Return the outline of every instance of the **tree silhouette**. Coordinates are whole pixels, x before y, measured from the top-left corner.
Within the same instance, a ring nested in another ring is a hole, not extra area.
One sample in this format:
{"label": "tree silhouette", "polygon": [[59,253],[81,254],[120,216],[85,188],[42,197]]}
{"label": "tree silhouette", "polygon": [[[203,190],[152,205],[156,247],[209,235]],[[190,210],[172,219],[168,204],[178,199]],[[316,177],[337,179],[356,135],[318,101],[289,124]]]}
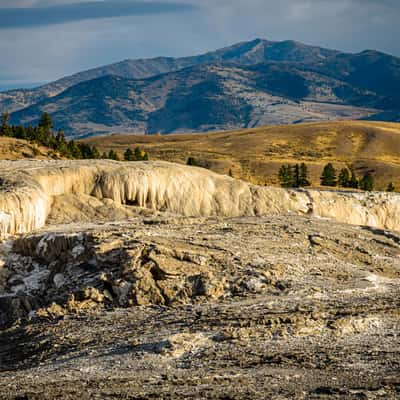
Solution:
{"label": "tree silhouette", "polygon": [[351,170],[351,175],[349,183],[349,187],[352,188],[357,189],[359,186],[359,182],[355,174],[354,170]]}
{"label": "tree silhouette", "polygon": [[131,149],[129,148],[125,151],[124,156],[124,160],[127,161],[135,161],[135,155]]}
{"label": "tree silhouette", "polygon": [[38,127],[43,129],[46,133],[50,132],[53,127],[53,125],[51,117],[46,111],[45,113],[43,113],[39,121],[38,126]]}
{"label": "tree silhouette", "polygon": [[193,157],[189,157],[187,160],[186,165],[191,166],[198,166],[198,164],[195,158]]}
{"label": "tree silhouette", "polygon": [[340,187],[346,188],[350,187],[350,174],[347,168],[343,168],[340,172],[338,178],[338,183]]}
{"label": "tree silhouette", "polygon": [[337,182],[336,181],[336,170],[333,166],[332,163],[328,163],[324,168],[321,177],[321,185],[324,186],[332,186],[332,187],[336,186]]}
{"label": "tree silhouette", "polygon": [[118,161],[119,160],[119,156],[118,155],[115,151],[111,149],[108,154],[108,157],[109,159]]}
{"label": "tree silhouette", "polygon": [[395,187],[393,183],[391,182],[390,182],[387,187],[386,191],[389,192],[393,192],[395,191]]}
{"label": "tree silhouette", "polygon": [[294,185],[294,181],[293,168],[292,166],[288,164],[289,165],[283,165],[281,166],[278,174],[281,186],[286,188],[293,187]]}
{"label": "tree silhouette", "polygon": [[8,112],[4,112],[1,116],[1,125],[0,129],[2,137],[3,136],[12,136],[12,130],[10,126],[9,125],[10,120],[10,116]]}
{"label": "tree silhouette", "polygon": [[306,187],[311,185],[309,180],[308,177],[308,169],[305,163],[301,163],[300,168],[300,179],[299,186],[302,187]]}
{"label": "tree silhouette", "polygon": [[370,191],[372,191],[373,190],[374,182],[373,178],[370,172],[366,172],[360,181],[359,186],[361,190]]}

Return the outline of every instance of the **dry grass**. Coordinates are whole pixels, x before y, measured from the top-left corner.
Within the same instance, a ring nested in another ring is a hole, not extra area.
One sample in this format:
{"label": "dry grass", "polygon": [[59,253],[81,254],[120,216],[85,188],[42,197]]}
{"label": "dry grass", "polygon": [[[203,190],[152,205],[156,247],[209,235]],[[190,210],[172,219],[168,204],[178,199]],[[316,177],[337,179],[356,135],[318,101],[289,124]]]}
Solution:
{"label": "dry grass", "polygon": [[194,157],[216,172],[227,174],[230,168],[235,176],[258,184],[277,184],[277,172],[282,163],[305,162],[309,167],[313,185],[318,186],[320,173],[324,164],[332,161],[337,168],[352,165],[360,176],[368,169],[374,174],[377,189],[384,189],[391,180],[400,190],[400,124],[356,121],[342,121],[338,122],[316,123],[282,126],[267,126],[258,128],[216,133],[153,136],[118,135],[91,138],[85,141],[97,146],[101,152],[113,149],[121,156],[127,147],[139,146],[149,153],[151,159],[160,159],[184,164],[189,156]]}
{"label": "dry grass", "polygon": [[25,140],[22,140],[9,137],[0,137],[0,160],[13,160],[33,158],[36,159],[50,159],[54,158],[59,159],[60,157],[55,154],[53,150],[46,147],[31,143]]}

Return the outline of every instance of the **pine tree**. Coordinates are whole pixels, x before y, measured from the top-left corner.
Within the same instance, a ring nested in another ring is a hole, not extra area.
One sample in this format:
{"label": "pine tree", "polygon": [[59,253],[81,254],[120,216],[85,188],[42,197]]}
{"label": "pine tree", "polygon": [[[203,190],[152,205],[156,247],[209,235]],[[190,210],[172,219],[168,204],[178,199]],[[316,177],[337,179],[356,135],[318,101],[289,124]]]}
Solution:
{"label": "pine tree", "polygon": [[187,163],[185,163],[189,166],[196,166],[198,165],[197,162],[194,157],[190,157],[187,159]]}
{"label": "pine tree", "polygon": [[367,172],[368,173],[365,173],[363,177],[360,181],[360,183],[359,185],[361,190],[370,191],[374,190],[373,189],[374,183],[371,173]]}
{"label": "pine tree", "polygon": [[68,142],[67,147],[69,157],[71,157],[75,159],[80,159],[82,158],[82,154],[80,149],[77,145],[74,140],[72,140]]}
{"label": "pine tree", "polygon": [[118,155],[115,151],[111,149],[108,154],[108,157],[109,159],[118,161],[119,159]]}
{"label": "pine tree", "polygon": [[294,181],[293,167],[292,166],[288,164],[289,165],[282,165],[280,169],[278,174],[281,186],[286,188],[293,187],[294,187],[295,182]]}
{"label": "pine tree", "polygon": [[51,117],[46,111],[45,113],[43,113],[39,121],[38,126],[40,128],[42,128],[47,134],[53,127],[53,125]]}
{"label": "pine tree", "polygon": [[91,149],[91,157],[89,158],[96,159],[100,159],[100,153],[98,149],[94,146]]}
{"label": "pine tree", "polygon": [[66,141],[64,132],[60,129],[59,129],[57,133],[56,138],[55,138],[57,143],[65,143]]}
{"label": "pine tree", "polygon": [[12,134],[12,130],[9,124],[10,118],[10,116],[8,112],[4,112],[1,116],[1,123],[0,132],[2,136],[11,136]]}
{"label": "pine tree", "polygon": [[282,165],[279,170],[278,175],[279,180],[280,184],[282,187],[286,187],[287,177],[287,167],[286,165]]}
{"label": "pine tree", "polygon": [[336,181],[336,171],[332,164],[333,163],[328,163],[324,168],[321,177],[321,185],[324,186],[332,186],[332,187],[336,186],[337,182]]}
{"label": "pine tree", "polygon": [[1,125],[4,126],[9,126],[10,116],[8,112],[3,112],[1,115]]}
{"label": "pine tree", "polygon": [[296,188],[300,187],[300,169],[298,164],[295,164],[293,168],[293,178],[292,187]]}
{"label": "pine tree", "polygon": [[21,125],[17,127],[16,127],[15,131],[15,135],[13,132],[13,136],[14,136],[19,139],[25,139],[27,138],[27,134],[25,128]]}
{"label": "pine tree", "polygon": [[308,171],[307,167],[305,163],[302,163],[300,166],[300,187],[306,187],[311,185],[309,180],[308,177]]}
{"label": "pine tree", "polygon": [[390,182],[387,187],[386,191],[389,192],[393,192],[395,191],[395,187],[393,183],[391,182]]}
{"label": "pine tree", "polygon": [[84,159],[89,159],[93,158],[92,155],[92,150],[90,146],[88,144],[84,143],[78,143],[77,146],[79,149],[81,154],[81,158]]}
{"label": "pine tree", "polygon": [[70,157],[70,155],[68,153],[67,146],[67,142],[65,138],[64,132],[60,129],[59,129],[55,138],[54,139],[53,148],[58,151],[63,156]]}
{"label": "pine tree", "polygon": [[30,124],[29,125],[26,129],[26,135],[28,140],[33,140],[34,131],[34,127]]}
{"label": "pine tree", "polygon": [[351,170],[351,176],[349,182],[349,187],[354,189],[358,189],[359,185],[359,182],[355,174],[354,170]]}
{"label": "pine tree", "polygon": [[340,172],[338,178],[338,185],[344,188],[349,188],[350,186],[350,174],[347,168],[343,168]]}
{"label": "pine tree", "polygon": [[135,161],[139,161],[142,160],[143,156],[141,149],[138,147],[136,147],[134,151],[135,159]]}
{"label": "pine tree", "polygon": [[135,161],[135,155],[131,149],[129,148],[125,151],[124,156],[124,160],[127,161]]}

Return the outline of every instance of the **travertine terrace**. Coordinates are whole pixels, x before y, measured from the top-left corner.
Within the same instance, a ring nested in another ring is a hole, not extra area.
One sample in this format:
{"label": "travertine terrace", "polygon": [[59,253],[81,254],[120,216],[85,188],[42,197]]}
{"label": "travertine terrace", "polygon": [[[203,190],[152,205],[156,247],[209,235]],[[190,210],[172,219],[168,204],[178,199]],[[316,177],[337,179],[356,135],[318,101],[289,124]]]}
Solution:
{"label": "travertine terrace", "polygon": [[162,162],[122,163],[107,161],[22,161],[12,162],[2,161],[0,165],[0,177],[2,184],[0,191],[1,229],[0,233],[2,237],[12,234],[25,233],[44,226],[51,209],[55,197],[73,194],[78,195],[89,195],[99,199],[109,199],[118,204],[126,204],[154,210],[167,211],[178,215],[198,217],[203,216],[215,216],[230,217],[270,215],[291,212],[295,214],[305,214],[332,219],[341,222],[396,230],[400,230],[400,195],[383,193],[355,193],[331,191],[305,190],[286,190],[273,187],[260,187],[210,172],[204,169]]}

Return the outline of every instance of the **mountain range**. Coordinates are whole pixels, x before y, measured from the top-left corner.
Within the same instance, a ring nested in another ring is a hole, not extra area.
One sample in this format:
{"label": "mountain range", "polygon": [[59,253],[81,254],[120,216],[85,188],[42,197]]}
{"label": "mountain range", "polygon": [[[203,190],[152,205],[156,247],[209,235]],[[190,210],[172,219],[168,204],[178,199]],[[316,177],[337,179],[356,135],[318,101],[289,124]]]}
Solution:
{"label": "mountain range", "polygon": [[395,121],[400,120],[400,58],[370,50],[355,54],[346,53],[307,45],[292,41],[274,42],[261,39],[255,39],[198,56],[179,58],[162,57],[151,59],[129,60],[82,72],[36,88],[27,90],[14,90],[0,93],[0,111],[10,111],[12,123],[35,124],[42,113],[46,111],[51,114],[56,128],[61,128],[71,137],[82,137],[115,132],[136,133],[161,133],[205,131],[258,126],[266,124],[280,124],[339,119],[369,119]]}

